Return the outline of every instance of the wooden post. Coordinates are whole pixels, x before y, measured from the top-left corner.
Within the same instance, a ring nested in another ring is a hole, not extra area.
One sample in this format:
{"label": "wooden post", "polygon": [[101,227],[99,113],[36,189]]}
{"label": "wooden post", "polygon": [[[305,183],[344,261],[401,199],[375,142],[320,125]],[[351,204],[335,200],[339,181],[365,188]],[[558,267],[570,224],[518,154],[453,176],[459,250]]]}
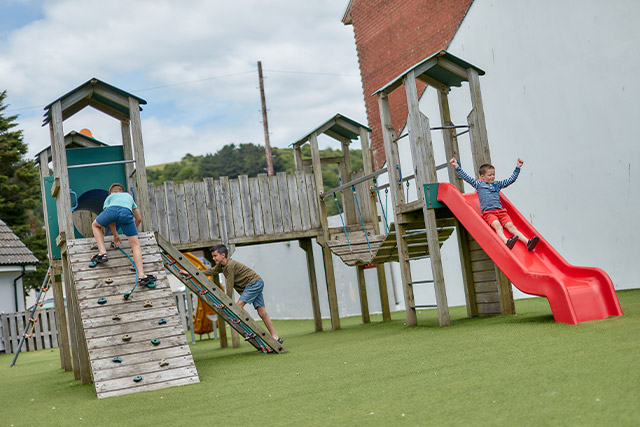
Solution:
{"label": "wooden post", "polygon": [[[123,148],[123,152],[124,160],[133,160],[133,149],[132,145],[131,136],[130,122],[127,120],[122,120],[121,123],[121,131]],[[133,185],[132,178],[134,169],[134,165],[131,163],[125,163],[126,183],[127,186],[126,191],[130,191],[130,190]]]}
{"label": "wooden post", "polygon": [[415,81],[414,71],[410,71],[404,78],[404,82],[409,114],[409,136],[415,174],[417,195],[422,205],[428,242],[429,256],[431,262],[440,326],[450,326],[450,321],[439,242],[437,222],[434,209],[427,209],[423,187],[424,184],[437,182],[436,168],[428,118],[420,113],[418,94]]}
{"label": "wooden post", "polygon": [[411,274],[408,251],[406,243],[402,237],[405,231],[405,227],[399,220],[399,216],[397,207],[405,203],[405,197],[403,193],[401,184],[398,183],[400,176],[399,172],[395,165],[400,165],[398,151],[394,141],[395,133],[391,120],[388,96],[383,92],[379,92],[378,99],[386,159],[389,178],[389,185],[394,211],[396,231],[396,240],[398,251],[399,262],[403,286],[403,290],[406,309],[406,323],[409,327],[417,325],[417,317],[415,307],[415,302],[413,290],[409,284],[411,281]]}
{"label": "wooden post", "polygon": [[[351,225],[359,223],[359,217],[357,216],[353,192],[350,188],[345,190],[342,194],[343,208],[347,224]],[[339,165],[340,174],[342,179],[342,183],[346,183],[352,179],[352,170],[349,152],[349,148],[350,140],[344,138],[341,142],[342,154],[343,160]]]}
{"label": "wooden post", "polygon": [[139,231],[152,231],[152,223],[149,202],[146,167],[143,144],[139,104],[138,100],[129,96],[130,127],[131,126],[132,141],[136,164],[135,172],[136,178],[136,203],[140,208],[142,219],[141,227]]}
{"label": "wooden post", "polygon": [[[391,321],[386,276],[384,269],[384,264],[378,264],[376,268],[383,321]],[[369,132],[361,126],[360,131],[360,139],[363,162],[363,171],[366,176],[373,172],[373,165],[369,141]],[[370,208],[370,215],[373,225],[373,232],[380,235],[380,230],[377,206],[377,200],[376,195],[371,188],[369,192],[370,200],[369,206]]]}
{"label": "wooden post", "polygon": [[360,303],[363,323],[370,323],[370,316],[367,296],[366,289],[366,283],[364,273],[364,267],[359,265],[356,266],[358,287],[359,289]]}
{"label": "wooden post", "polygon": [[331,321],[333,330],[340,330],[340,322],[334,270],[332,257],[332,253],[326,243],[329,239],[329,235],[327,215],[325,201],[319,196],[323,191],[322,171],[320,158],[317,139],[317,135],[314,133],[309,137],[312,159],[313,174],[316,188],[316,197],[320,212],[319,213],[320,220],[323,232],[318,237],[318,242],[322,247],[323,258]]}
{"label": "wooden post", "polygon": [[[478,72],[470,67],[467,71],[472,103],[472,111],[469,116],[470,125],[472,125],[472,150],[474,157],[474,165],[477,171],[480,165],[491,162],[486,124]],[[514,314],[515,310],[512,293],[511,284],[504,274],[495,265],[495,269],[497,280],[497,290],[499,297],[501,308],[501,314]]]}
{"label": "wooden post", "polygon": [[295,170],[298,171],[304,171],[304,166],[302,160],[301,145],[294,145],[293,149]]}
{"label": "wooden post", "polygon": [[[456,233],[458,242],[467,309],[467,313],[468,317],[472,317],[477,316],[478,312],[476,302],[476,295],[471,265],[469,241],[469,235],[460,222],[456,218]],[[458,142],[455,136],[456,129],[444,129],[443,134],[446,161],[453,157],[460,158]],[[438,93],[438,100],[442,126],[449,126],[453,125],[451,118],[448,96],[445,91],[440,90]],[[457,173],[453,167],[448,167],[448,172],[449,182],[453,184],[461,193],[464,193],[464,187],[463,180],[458,177]]]}
{"label": "wooden post", "polygon": [[[39,165],[42,205],[46,235],[51,284],[54,301],[54,310],[56,322],[58,326],[59,342],[59,351],[62,369],[69,371],[73,370],[69,340],[62,285],[60,278],[59,267],[55,267],[51,249],[51,241],[52,237],[48,226],[49,215],[46,202],[47,196],[45,191],[44,178],[50,175],[47,151],[45,150],[39,155]],[[58,236],[53,236],[54,239]]]}
{"label": "wooden post", "polygon": [[320,332],[323,330],[317,283],[314,258],[313,253],[313,249],[310,238],[308,238],[299,240],[299,246],[305,251],[306,257],[311,299],[314,321],[315,332]]}
{"label": "wooden post", "polygon": [[[77,354],[77,360],[74,356],[74,377],[78,374],[82,384],[88,384],[92,381],[90,361],[88,354],[88,350],[83,327],[75,285],[71,270],[70,262],[66,248],[66,240],[64,243],[65,247],[62,253],[62,263],[63,273],[67,295],[67,306],[71,308],[71,315],[73,319],[72,334],[76,344],[75,351]],[[79,368],[75,370],[75,364],[76,360]]]}
{"label": "wooden post", "polygon": [[263,123],[264,132],[265,138],[265,148],[268,176],[274,176],[274,172],[272,156],[270,143],[268,123],[267,116],[266,99],[264,89],[264,85],[262,69],[262,64],[260,60],[257,63],[258,68],[259,80],[259,85],[261,100]]}

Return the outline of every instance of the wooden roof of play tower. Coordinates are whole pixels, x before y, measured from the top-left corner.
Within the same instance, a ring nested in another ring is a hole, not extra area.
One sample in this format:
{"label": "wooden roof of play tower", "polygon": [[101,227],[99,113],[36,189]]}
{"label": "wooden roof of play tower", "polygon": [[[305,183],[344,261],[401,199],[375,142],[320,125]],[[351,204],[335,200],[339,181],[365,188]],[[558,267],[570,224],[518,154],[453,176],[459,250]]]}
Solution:
{"label": "wooden roof of play tower", "polygon": [[62,119],[65,120],[86,107],[90,106],[118,120],[129,120],[130,116],[129,105],[129,97],[136,99],[140,105],[148,103],[145,100],[95,78],[93,78],[88,81],[48,104],[45,109],[43,126],[48,124],[51,120],[51,106],[60,100],[62,111]]}

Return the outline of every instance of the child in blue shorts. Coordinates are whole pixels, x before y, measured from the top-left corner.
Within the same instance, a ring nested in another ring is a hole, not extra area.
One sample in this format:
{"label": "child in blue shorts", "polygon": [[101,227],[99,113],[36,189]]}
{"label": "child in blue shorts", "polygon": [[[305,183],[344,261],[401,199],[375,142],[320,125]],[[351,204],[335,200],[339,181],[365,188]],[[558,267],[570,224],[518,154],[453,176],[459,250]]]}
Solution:
{"label": "child in blue shorts", "polygon": [[101,227],[109,227],[114,237],[113,244],[116,248],[119,247],[120,239],[116,229],[121,228],[124,234],[126,235],[131,247],[134,262],[137,269],[141,285],[145,286],[151,282],[155,282],[156,277],[152,275],[147,275],[144,273],[142,257],[137,228],[140,224],[142,220],[140,212],[131,195],[125,191],[124,186],[118,183],[113,183],[109,189],[109,194],[104,203],[103,210],[92,223],[92,228],[94,236],[98,246],[99,253],[92,257],[91,261],[95,263],[103,263],[108,261],[103,232]]}

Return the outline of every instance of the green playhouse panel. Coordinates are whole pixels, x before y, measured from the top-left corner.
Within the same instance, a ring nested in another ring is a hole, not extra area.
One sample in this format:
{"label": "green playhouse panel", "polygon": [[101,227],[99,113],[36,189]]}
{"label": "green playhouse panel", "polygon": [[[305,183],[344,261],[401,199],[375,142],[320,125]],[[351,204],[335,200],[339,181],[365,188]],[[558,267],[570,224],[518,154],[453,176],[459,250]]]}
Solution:
{"label": "green playhouse panel", "polygon": [[[126,175],[124,163],[99,166],[91,166],[68,169],[71,197],[72,211],[79,210],[88,210],[97,214],[101,212],[104,201],[107,196],[110,185],[116,182],[126,187]],[[106,147],[72,148],[66,150],[68,166],[85,165],[117,161],[124,161],[123,146],[104,146]],[[49,176],[44,178],[46,201],[48,216],[47,220],[51,238],[51,251],[53,259],[61,259],[60,249],[54,242],[59,233],[58,218],[55,198],[51,196],[51,189],[55,176]],[[75,238],[85,237],[75,228]]]}

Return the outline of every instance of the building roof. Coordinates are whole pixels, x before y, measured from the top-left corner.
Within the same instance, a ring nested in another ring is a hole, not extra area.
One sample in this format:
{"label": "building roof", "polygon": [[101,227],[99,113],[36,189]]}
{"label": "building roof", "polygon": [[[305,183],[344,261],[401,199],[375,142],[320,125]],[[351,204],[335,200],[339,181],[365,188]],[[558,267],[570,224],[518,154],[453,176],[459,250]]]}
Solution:
{"label": "building roof", "polygon": [[377,94],[381,92],[390,93],[401,85],[403,77],[411,71],[415,71],[415,77],[430,85],[439,84],[443,86],[450,87],[455,86],[460,88],[462,81],[468,81],[466,69],[472,68],[476,70],[480,76],[486,73],[481,69],[453,55],[445,50],[440,51],[416,64],[406,70],[386,85],[375,92],[371,95]]}
{"label": "building roof", "polygon": [[129,119],[130,115],[129,108],[129,97],[136,99],[140,105],[148,103],[145,100],[102,81],[93,78],[53,101],[44,108],[45,112],[43,126],[48,124],[51,120],[51,106],[60,100],[62,107],[62,118],[65,120],[84,108],[89,105],[98,110],[119,120]]}
{"label": "building roof", "polygon": [[0,266],[17,265],[34,265],[39,263],[39,261],[25,245],[11,230],[1,219],[0,222]]}
{"label": "building roof", "polygon": [[359,138],[361,128],[369,132],[372,132],[370,128],[338,113],[330,119],[325,122],[312,131],[308,133],[303,137],[292,143],[291,146],[301,145],[308,141],[312,134],[321,134],[323,133],[336,139],[343,138],[351,141]]}
{"label": "building roof", "polygon": [[[107,146],[109,145],[96,139],[92,137],[87,136],[79,132],[73,130],[64,136],[65,148],[82,148],[102,146]],[[47,153],[48,162],[51,162],[52,158],[51,149],[51,145],[38,152],[35,156],[36,165],[39,163],[41,154],[46,151]]]}

